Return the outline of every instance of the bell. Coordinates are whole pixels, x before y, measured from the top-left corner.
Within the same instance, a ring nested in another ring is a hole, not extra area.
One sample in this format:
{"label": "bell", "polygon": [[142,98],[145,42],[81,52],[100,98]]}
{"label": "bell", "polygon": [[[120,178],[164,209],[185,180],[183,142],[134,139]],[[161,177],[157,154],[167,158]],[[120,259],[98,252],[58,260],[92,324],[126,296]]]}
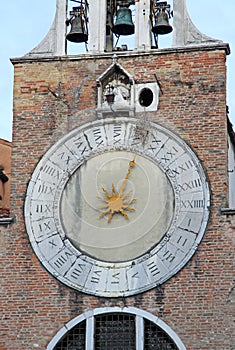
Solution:
{"label": "bell", "polygon": [[87,42],[88,38],[88,35],[87,30],[86,30],[84,21],[80,13],[77,13],[73,19],[68,22],[71,23],[71,29],[69,33],[67,34],[66,39],[71,42],[78,43]]}
{"label": "bell", "polygon": [[152,29],[152,31],[155,35],[156,34],[162,35],[171,33],[173,29],[171,25],[169,24],[169,20],[168,16],[165,11],[159,11],[156,16],[155,19],[155,24]]}
{"label": "bell", "polygon": [[125,7],[121,7],[117,12],[116,21],[113,27],[113,28],[112,32],[118,35],[130,35],[134,34],[135,29],[134,24],[132,20],[132,14],[130,9]]}

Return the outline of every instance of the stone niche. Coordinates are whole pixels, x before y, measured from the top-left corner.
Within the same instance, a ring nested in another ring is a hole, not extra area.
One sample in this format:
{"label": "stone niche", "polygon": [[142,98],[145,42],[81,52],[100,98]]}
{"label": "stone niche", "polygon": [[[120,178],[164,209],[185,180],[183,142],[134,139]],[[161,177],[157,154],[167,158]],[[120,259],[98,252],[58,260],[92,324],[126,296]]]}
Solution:
{"label": "stone niche", "polygon": [[106,115],[110,115],[110,113],[116,114],[119,116],[134,116],[134,95],[135,85],[133,77],[114,59],[112,65],[97,79],[98,93],[97,113],[98,117],[105,117]]}

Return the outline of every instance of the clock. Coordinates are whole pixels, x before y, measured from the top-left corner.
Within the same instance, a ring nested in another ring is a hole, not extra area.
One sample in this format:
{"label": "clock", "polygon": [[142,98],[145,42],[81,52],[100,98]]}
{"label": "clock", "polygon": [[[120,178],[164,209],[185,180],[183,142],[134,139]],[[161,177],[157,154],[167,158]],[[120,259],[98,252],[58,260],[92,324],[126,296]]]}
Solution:
{"label": "clock", "polygon": [[167,129],[155,123],[145,122],[135,118],[121,118],[117,117],[99,120],[86,124],[72,131],[52,146],[39,162],[30,180],[25,201],[25,222],[31,244],[42,265],[57,279],[69,287],[93,295],[108,297],[130,296],[150,289],[172,277],[187,263],[194,253],[204,234],[208,223],[209,216],[210,196],[208,183],[202,165],[193,151],[182,139]]}

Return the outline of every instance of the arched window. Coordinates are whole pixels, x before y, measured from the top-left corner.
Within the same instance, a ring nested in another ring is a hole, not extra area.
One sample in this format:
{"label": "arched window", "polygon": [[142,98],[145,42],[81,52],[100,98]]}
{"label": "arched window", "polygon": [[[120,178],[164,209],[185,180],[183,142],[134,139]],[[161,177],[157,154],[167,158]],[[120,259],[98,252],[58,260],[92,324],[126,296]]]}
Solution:
{"label": "arched window", "polygon": [[92,310],[81,315],[72,320],[61,329],[47,346],[47,350],[111,350],[187,350],[174,331],[158,318],[149,313],[139,309],[132,307],[128,308],[101,308]]}

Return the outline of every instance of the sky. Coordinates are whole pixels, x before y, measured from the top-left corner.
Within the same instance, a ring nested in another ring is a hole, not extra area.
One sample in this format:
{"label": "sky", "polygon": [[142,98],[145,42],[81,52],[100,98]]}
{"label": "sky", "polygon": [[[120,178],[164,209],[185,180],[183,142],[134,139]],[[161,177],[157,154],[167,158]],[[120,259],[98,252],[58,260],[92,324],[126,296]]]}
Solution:
{"label": "sky", "polygon": [[[12,127],[12,110],[13,88],[13,67],[10,61],[10,58],[23,56],[36,46],[42,40],[49,30],[55,14],[56,4],[56,0],[42,0],[38,1],[24,0],[13,0],[5,1],[3,0],[1,5],[0,24],[0,123],[0,138],[11,141]],[[233,21],[233,15],[235,15],[235,0],[220,1],[208,0],[187,0],[187,5],[189,14],[193,22],[201,32],[211,37],[222,40],[230,45],[231,53],[227,58],[228,75],[227,88],[227,103],[229,107],[231,121],[235,126],[235,18]],[[69,0],[71,5],[75,6],[77,5]],[[171,5],[173,0],[168,0]]]}

